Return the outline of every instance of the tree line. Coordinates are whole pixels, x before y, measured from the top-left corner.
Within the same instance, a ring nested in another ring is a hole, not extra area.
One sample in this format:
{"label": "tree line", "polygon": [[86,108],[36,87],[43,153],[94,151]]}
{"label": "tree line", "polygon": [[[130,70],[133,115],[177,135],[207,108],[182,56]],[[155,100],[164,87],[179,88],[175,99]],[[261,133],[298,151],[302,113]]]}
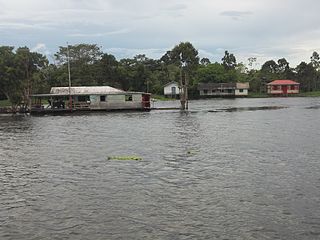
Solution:
{"label": "tree line", "polygon": [[60,46],[58,51],[54,56],[54,61],[50,63],[45,55],[32,51],[26,47],[15,48],[10,46],[0,46],[0,97],[8,99],[14,107],[21,104],[27,105],[30,94],[39,93],[47,93],[54,86],[68,86],[68,58],[70,62],[72,85],[77,86],[109,85],[123,90],[149,92],[155,94],[162,94],[164,84],[173,81],[179,82],[181,87],[185,89],[186,94],[194,98],[198,97],[197,84],[203,82],[207,83],[240,82],[249,82],[251,92],[264,92],[266,83],[276,79],[291,79],[301,83],[301,91],[313,91],[320,90],[320,58],[318,52],[313,52],[309,62],[302,62],[294,68],[290,66],[289,62],[284,58],[266,61],[259,70],[252,68],[258,59],[253,57],[249,58],[247,63],[237,62],[235,55],[226,51],[220,62],[212,62],[207,58],[200,58],[198,52],[190,42],[181,42],[163,55],[160,59],[152,59],[143,54],[136,55],[132,58],[126,58],[118,60],[111,54],[105,53],[95,44],[81,44],[65,46]]}

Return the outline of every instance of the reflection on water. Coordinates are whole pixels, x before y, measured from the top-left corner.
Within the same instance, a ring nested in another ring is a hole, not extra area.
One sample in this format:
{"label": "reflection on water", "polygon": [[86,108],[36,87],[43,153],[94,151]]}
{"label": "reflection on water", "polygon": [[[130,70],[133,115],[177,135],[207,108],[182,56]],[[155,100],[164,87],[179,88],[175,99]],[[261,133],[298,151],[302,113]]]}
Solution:
{"label": "reflection on water", "polygon": [[[319,144],[320,140],[319,117],[319,100],[315,98],[274,98],[270,99],[217,99],[190,102],[191,111],[181,112],[177,110],[121,113],[99,113],[83,115],[32,117],[24,116],[0,118],[0,239],[293,239],[318,239],[320,235],[320,181]],[[107,156],[140,156],[142,161],[109,161]],[[157,102],[158,107],[175,107],[179,102]],[[209,112],[217,109],[221,109],[218,115]]]}

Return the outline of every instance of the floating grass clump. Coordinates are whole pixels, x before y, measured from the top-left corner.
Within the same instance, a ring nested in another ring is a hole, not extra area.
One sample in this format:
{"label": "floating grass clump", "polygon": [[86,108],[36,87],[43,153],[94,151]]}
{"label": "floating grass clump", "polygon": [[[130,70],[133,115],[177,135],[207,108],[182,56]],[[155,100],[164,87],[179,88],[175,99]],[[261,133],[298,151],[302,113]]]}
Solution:
{"label": "floating grass clump", "polygon": [[187,154],[190,155],[196,155],[198,152],[198,150],[191,149],[187,151]]}
{"label": "floating grass clump", "polygon": [[142,160],[142,158],[137,156],[108,156],[108,160],[131,160],[135,161]]}

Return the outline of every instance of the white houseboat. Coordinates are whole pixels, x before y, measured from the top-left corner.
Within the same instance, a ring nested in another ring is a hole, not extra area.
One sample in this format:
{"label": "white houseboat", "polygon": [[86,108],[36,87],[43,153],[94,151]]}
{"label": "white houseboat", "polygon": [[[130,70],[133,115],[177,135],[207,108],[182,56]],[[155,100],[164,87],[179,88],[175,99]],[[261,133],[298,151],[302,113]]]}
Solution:
{"label": "white houseboat", "polygon": [[150,111],[150,94],[141,92],[128,92],[108,86],[82,86],[80,87],[52,87],[49,94],[35,94],[31,96],[31,114],[51,113],[83,111],[101,111],[124,110],[135,110]]}

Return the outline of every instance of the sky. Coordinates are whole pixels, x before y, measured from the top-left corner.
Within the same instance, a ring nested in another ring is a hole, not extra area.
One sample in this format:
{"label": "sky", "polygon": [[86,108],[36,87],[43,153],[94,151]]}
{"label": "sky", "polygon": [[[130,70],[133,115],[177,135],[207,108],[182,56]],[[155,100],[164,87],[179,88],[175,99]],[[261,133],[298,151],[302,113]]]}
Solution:
{"label": "sky", "polygon": [[125,0],[0,0],[0,45],[13,46],[27,46],[32,50],[45,54],[51,62],[60,46],[72,45],[81,43],[96,44],[106,53],[114,55],[117,59],[130,58],[138,54],[144,54],[150,58],[158,59],[168,51],[181,42],[190,41],[199,52],[200,57],[207,57],[213,62],[220,62],[226,49],[235,55],[238,62],[248,63],[248,57],[258,58],[255,67],[259,68],[266,60],[276,60],[285,57],[293,68],[302,61],[309,61],[314,50],[320,53],[320,0]]}

